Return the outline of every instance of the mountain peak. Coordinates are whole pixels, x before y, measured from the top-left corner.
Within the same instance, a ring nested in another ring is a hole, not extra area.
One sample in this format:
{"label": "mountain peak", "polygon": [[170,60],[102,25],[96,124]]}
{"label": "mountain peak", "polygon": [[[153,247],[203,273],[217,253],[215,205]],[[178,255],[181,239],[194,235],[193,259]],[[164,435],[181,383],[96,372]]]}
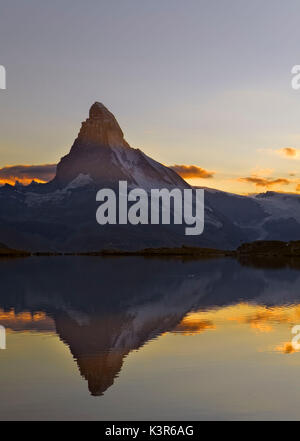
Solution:
{"label": "mountain peak", "polygon": [[91,107],[89,113],[89,118],[102,118],[105,116],[112,116],[111,112],[105,107],[103,103],[96,101]]}
{"label": "mountain peak", "polygon": [[98,144],[110,146],[124,146],[126,142],[125,142],[123,133],[114,115],[100,102],[95,102],[91,107],[89,111],[89,118],[84,121],[78,136],[78,139],[82,142],[90,144]]}
{"label": "mountain peak", "polygon": [[66,186],[79,176],[86,176],[95,184],[107,187],[117,186],[119,180],[126,180],[129,185],[148,189],[153,188],[189,188],[188,184],[172,170],[146,156],[141,150],[131,148],[124,138],[123,133],[114,115],[100,102],[96,101],[89,110],[89,117],[82,124],[79,134],[72,147],[69,154],[63,157],[57,167],[57,172],[52,185],[56,184],[61,188]]}

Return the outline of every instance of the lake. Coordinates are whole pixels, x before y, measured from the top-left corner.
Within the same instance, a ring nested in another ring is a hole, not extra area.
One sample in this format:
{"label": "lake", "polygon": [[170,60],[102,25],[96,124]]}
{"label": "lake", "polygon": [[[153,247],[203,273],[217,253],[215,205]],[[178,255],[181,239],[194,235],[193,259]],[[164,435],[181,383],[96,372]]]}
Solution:
{"label": "lake", "polygon": [[6,349],[0,350],[0,420],[215,420],[300,419],[300,354],[291,344],[293,326],[300,323],[300,271],[297,264],[287,262],[282,264],[245,263],[229,258],[202,260],[191,260],[133,257],[92,257],[58,256],[0,260],[0,324],[6,329]]}

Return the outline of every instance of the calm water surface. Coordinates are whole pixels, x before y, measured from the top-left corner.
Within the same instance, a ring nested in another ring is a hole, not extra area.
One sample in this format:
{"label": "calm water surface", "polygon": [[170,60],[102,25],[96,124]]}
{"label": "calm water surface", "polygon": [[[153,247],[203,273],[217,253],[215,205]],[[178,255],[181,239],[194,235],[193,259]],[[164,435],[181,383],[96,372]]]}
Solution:
{"label": "calm water surface", "polygon": [[293,351],[291,345],[291,328],[300,322],[300,270],[293,265],[283,265],[276,268],[259,265],[243,265],[232,259],[193,261],[146,259],[138,257],[109,258],[87,257],[32,257],[30,259],[0,260],[0,324],[6,328],[6,350],[0,350],[0,420],[68,419],[73,420],[177,420],[300,419],[300,352]]}

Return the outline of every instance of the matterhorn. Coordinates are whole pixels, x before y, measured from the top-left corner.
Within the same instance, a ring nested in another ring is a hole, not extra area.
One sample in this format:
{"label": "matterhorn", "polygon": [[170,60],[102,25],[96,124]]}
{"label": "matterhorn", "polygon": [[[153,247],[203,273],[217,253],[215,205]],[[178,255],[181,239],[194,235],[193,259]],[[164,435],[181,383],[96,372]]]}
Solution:
{"label": "matterhorn", "polygon": [[68,155],[62,158],[57,167],[57,172],[53,184],[61,188],[69,184],[80,175],[84,175],[86,179],[92,181],[100,187],[107,186],[114,187],[118,181],[126,180],[129,186],[135,186],[143,188],[168,188],[173,187],[186,188],[190,186],[172,170],[155,161],[146,155],[139,149],[131,148],[125,140],[123,133],[114,115],[101,103],[95,102],[90,109],[88,119],[83,123],[80,131]]}
{"label": "matterhorn", "polygon": [[176,247],[184,245],[225,249],[232,249],[244,242],[260,239],[265,240],[299,240],[300,224],[300,211],[299,196],[269,192],[257,195],[242,196],[205,188],[205,212],[204,233],[198,236],[185,236],[183,225],[99,225],[96,221],[96,194],[102,188],[116,189],[121,181],[127,181],[128,189],[141,188],[149,192],[153,189],[169,189],[178,188],[182,190],[192,188],[177,173],[146,155],[142,150],[133,148],[126,142],[122,131],[114,115],[101,102],[96,102],[90,107],[89,116],[83,123],[69,153],[58,162],[56,174],[53,180],[45,184],[33,183],[27,186],[6,184],[0,188],[0,242],[11,248],[22,249],[30,251],[88,252],[106,249],[135,250],[152,247]]}

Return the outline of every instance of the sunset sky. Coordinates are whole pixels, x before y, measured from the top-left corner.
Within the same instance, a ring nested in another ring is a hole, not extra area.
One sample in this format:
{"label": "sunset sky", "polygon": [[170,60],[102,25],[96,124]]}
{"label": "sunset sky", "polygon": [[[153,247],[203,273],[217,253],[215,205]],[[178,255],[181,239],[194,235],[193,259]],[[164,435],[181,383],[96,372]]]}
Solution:
{"label": "sunset sky", "polygon": [[[34,176],[42,181],[50,179],[58,160],[68,152],[79,130],[81,121],[87,118],[90,105],[95,101],[101,101],[115,114],[130,145],[138,148],[162,163],[172,166],[191,183],[239,193],[247,193],[271,190],[291,192],[300,191],[300,92],[291,88],[291,68],[300,62],[300,4],[298,0],[283,2],[279,0],[226,0],[155,0],[151,1],[131,0],[54,0],[48,3],[37,0],[1,2],[0,19],[0,64],[5,66],[7,73],[7,90],[0,90],[0,183],[13,181],[15,177],[27,183]],[[45,165],[32,169],[23,165]]]}

